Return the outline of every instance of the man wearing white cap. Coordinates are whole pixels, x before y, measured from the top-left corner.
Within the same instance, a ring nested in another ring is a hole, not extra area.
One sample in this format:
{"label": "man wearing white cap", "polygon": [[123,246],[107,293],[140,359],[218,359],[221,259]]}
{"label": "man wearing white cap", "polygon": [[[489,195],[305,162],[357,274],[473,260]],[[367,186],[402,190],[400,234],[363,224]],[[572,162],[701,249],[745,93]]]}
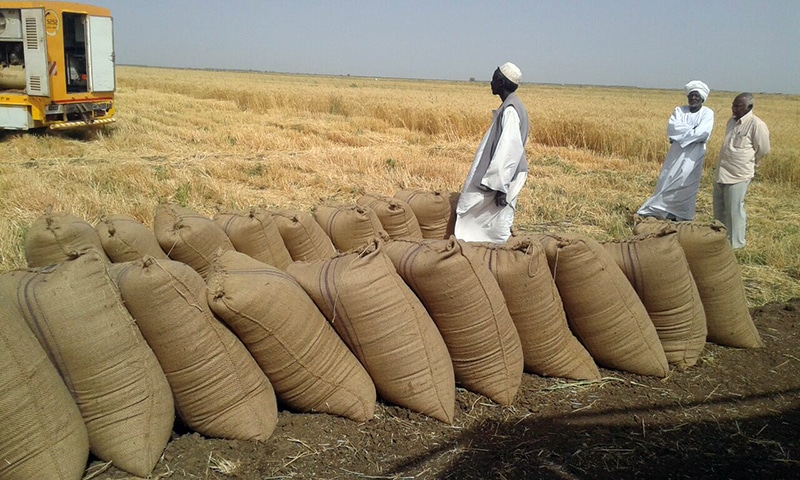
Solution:
{"label": "man wearing white cap", "polygon": [[528,168],[524,150],[529,130],[529,123],[527,111],[515,92],[523,75],[517,66],[509,62],[497,68],[490,83],[493,94],[499,96],[502,101],[500,108],[494,111],[492,124],[479,145],[459,198],[456,210],[455,236],[463,241],[505,243],[510,236],[518,196],[526,182]]}
{"label": "man wearing white cap", "polygon": [[696,198],[702,174],[707,142],[712,132],[714,121],[714,111],[702,105],[709,95],[709,88],[705,83],[696,80],[688,83],[684,88],[689,105],[676,107],[669,120],[667,128],[667,136],[671,145],[658,178],[654,194],[638,210],[638,215],[678,221],[694,220]]}

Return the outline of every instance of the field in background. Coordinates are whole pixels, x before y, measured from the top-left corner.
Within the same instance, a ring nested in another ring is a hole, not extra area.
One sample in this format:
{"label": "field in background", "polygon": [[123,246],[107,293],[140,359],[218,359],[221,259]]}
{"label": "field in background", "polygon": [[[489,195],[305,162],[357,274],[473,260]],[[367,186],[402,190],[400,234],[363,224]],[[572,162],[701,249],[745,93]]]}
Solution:
{"label": "field in background", "polygon": [[[24,266],[24,236],[31,223],[49,207],[78,215],[93,224],[103,214],[128,213],[150,226],[157,202],[172,200],[211,217],[218,209],[242,209],[252,205],[307,210],[320,203],[350,203],[365,192],[390,194],[402,187],[459,191],[477,145],[499,102],[485,82],[446,82],[119,67],[118,72],[118,124],[94,133],[31,134],[23,133],[0,134],[0,271]],[[518,204],[517,231],[577,231],[602,240],[631,236],[632,214],[651,193],[668,145],[665,137],[666,121],[675,106],[686,102],[682,91],[524,84],[518,92],[529,110],[532,128],[528,149],[530,177]],[[748,192],[748,247],[738,254],[750,301],[753,306],[800,296],[800,96],[756,95],[756,112],[771,129],[773,149]],[[712,92],[706,105],[716,111],[715,129],[708,147],[707,166],[698,198],[697,221],[712,220],[710,178],[735,92]]]}

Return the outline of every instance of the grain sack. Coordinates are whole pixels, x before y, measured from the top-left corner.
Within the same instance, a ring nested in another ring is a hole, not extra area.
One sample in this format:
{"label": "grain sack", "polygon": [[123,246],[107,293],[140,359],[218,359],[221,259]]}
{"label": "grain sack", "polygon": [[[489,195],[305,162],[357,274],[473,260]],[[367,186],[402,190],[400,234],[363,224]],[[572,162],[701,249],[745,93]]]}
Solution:
{"label": "grain sack", "polygon": [[0,290],[0,401],[0,478],[11,480],[81,480],[89,455],[89,444],[87,431],[80,413],[63,381],[15,306],[15,300],[17,278],[11,278],[11,273],[5,273],[1,282],[12,282],[14,287],[10,291]]}
{"label": "grain sack", "polygon": [[552,275],[555,275],[555,268],[557,261],[558,250],[561,242],[570,239],[583,238],[576,234],[564,233],[551,233],[527,233],[521,236],[515,236],[510,238],[507,243],[508,246],[513,246],[519,243],[524,243],[530,241],[538,242],[542,248],[545,255]]}
{"label": "grain sack", "polygon": [[268,211],[251,208],[249,211],[231,211],[218,213],[213,220],[220,226],[230,239],[236,251],[244,253],[255,259],[283,270],[292,262],[292,258],[284,243],[277,226]]}
{"label": "grain sack", "polygon": [[375,387],[367,372],[333,329],[302,287],[289,275],[274,267],[267,265],[239,252],[229,251],[223,253],[214,260],[214,268],[209,280],[208,303],[212,309],[236,334],[244,343],[271,382],[281,402],[294,411],[330,413],[362,422],[373,418],[376,399]]}
{"label": "grain sack", "polygon": [[463,248],[469,255],[473,255],[492,272],[505,298],[508,309],[521,341],[525,371],[539,375],[584,380],[596,380],[600,378],[599,370],[591,356],[569,329],[562,302],[549,268],[543,248],[534,240],[516,242],[514,246],[504,246],[488,243],[469,243],[470,248]]}
{"label": "grain sack", "polygon": [[603,245],[623,271],[645,307],[655,327],[668,362],[682,369],[693,366],[700,357],[706,341],[706,319],[701,299],[684,253],[678,241],[676,232],[672,230],[656,234],[644,234],[632,238],[608,242]]}
{"label": "grain sack", "polygon": [[520,339],[510,315],[500,287],[490,271],[479,262],[465,253],[466,248],[452,237],[448,240],[396,240],[386,243],[385,250],[400,275],[421,300],[433,319],[446,344],[452,360],[456,380],[468,390],[481,394],[502,405],[511,405],[521,383],[524,361]]}
{"label": "grain sack", "polygon": [[668,363],[654,326],[644,306],[622,271],[611,256],[599,243],[588,237],[575,237],[562,240],[559,245],[554,277],[566,311],[569,325],[577,337],[600,366],[643,375],[665,377],[668,372]]}
{"label": "grain sack", "polygon": [[110,274],[118,285],[126,306],[161,365],[173,393],[176,409],[183,422],[191,429],[207,437],[231,439],[265,441],[271,436],[277,421],[277,401],[271,384],[242,342],[213,315],[207,303],[207,286],[201,276],[189,266],[180,262],[145,257],[141,260],[110,266]]}
{"label": "grain sack", "polygon": [[154,227],[154,233],[162,249],[171,259],[185,263],[193,268],[205,279],[209,273],[211,260],[218,249],[229,250],[234,250],[234,246],[222,228],[212,220],[189,209],[173,204],[159,204],[155,210]]}
{"label": "grain sack", "polygon": [[309,261],[329,259],[337,254],[332,241],[310,213],[292,210],[281,209],[272,212],[272,218],[277,226],[282,239],[294,262],[295,261]]}
{"label": "grain sack", "polygon": [[378,217],[383,228],[390,238],[422,238],[422,234],[420,226],[414,213],[410,206],[404,200],[383,195],[371,194],[366,194],[357,199],[357,204],[367,207],[373,210]]}
{"label": "grain sack", "polygon": [[372,209],[360,205],[332,206],[320,205],[315,208],[313,213],[315,221],[321,226],[323,230],[332,241],[338,252],[345,252],[367,246],[376,238],[387,238],[388,234],[383,229],[379,219]]}
{"label": "grain sack", "polygon": [[105,252],[112,262],[118,263],[136,260],[149,256],[159,259],[167,259],[168,257],[161,248],[152,230],[131,216],[122,214],[101,217],[95,228]]}
{"label": "grain sack", "polygon": [[678,239],[684,251],[692,274],[697,286],[705,311],[707,327],[707,341],[726,346],[744,348],[755,348],[762,347],[763,343],[753,321],[748,308],[744,286],[736,259],[727,237],[726,228],[719,222],[708,223],[694,222],[676,222],[662,221],[651,218],[646,218],[634,226],[634,233],[651,233],[673,228],[678,231]]}
{"label": "grain sack", "polygon": [[104,259],[108,261],[98,234],[90,224],[74,215],[67,213],[46,211],[46,213],[35,220],[26,234],[24,247],[26,260],[29,267],[42,267],[58,263],[68,259],[74,258],[83,253],[90,251],[95,251]]}
{"label": "grain sack", "polygon": [[397,274],[390,260],[382,251],[380,243],[373,243],[358,253],[346,253],[325,261],[307,262],[296,262],[289,266],[288,271],[304,289],[331,323],[338,334],[360,361],[374,382],[378,396],[387,401],[448,423],[453,423],[455,406],[455,383],[452,364],[445,344],[434,323],[419,300]]}
{"label": "grain sack", "polygon": [[141,477],[150,475],[171,436],[174,417],[174,405],[169,385],[159,364],[124,305],[117,288],[106,271],[106,262],[93,250],[74,259],[46,268],[25,273],[19,281],[18,306],[28,324],[56,367],[76,402],[87,428],[91,450],[101,460],[113,462],[116,467]]}
{"label": "grain sack", "polygon": [[410,206],[417,219],[423,239],[447,239],[454,232],[455,218],[455,206],[460,193],[452,193],[411,189],[403,189],[395,192],[394,197],[404,201]]}

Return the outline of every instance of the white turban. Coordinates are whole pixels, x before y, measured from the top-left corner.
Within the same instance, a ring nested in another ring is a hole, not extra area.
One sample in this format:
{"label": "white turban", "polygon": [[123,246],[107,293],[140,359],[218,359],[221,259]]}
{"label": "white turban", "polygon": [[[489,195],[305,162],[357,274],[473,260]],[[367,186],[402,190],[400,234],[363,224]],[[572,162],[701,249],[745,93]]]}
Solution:
{"label": "white turban", "polygon": [[507,62],[502,65],[499,68],[502,74],[510,81],[516,85],[519,85],[522,75],[520,69],[514,64],[510,62]]}
{"label": "white turban", "polygon": [[693,91],[695,91],[699,93],[703,100],[705,102],[710,92],[709,88],[706,84],[701,81],[697,80],[693,80],[685,85],[684,89],[685,89],[686,96]]}

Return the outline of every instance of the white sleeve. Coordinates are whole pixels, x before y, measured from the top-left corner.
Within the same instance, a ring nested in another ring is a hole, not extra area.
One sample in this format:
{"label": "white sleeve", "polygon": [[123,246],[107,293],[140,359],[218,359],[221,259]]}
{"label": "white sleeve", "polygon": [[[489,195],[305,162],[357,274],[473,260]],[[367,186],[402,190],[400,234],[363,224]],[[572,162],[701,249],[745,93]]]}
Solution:
{"label": "white sleeve", "polygon": [[670,140],[678,142],[684,148],[693,143],[698,142],[706,142],[709,138],[713,128],[714,122],[714,113],[710,108],[702,107],[701,115],[696,120],[697,124],[688,123],[682,119],[680,113],[681,110],[679,106],[675,110],[668,123],[668,136]]}
{"label": "white sleeve", "polygon": [[520,119],[515,107],[506,107],[502,114],[502,133],[486,173],[481,180],[481,185],[492,190],[508,193],[510,184],[517,170],[519,163],[523,157],[524,151],[520,130]]}

